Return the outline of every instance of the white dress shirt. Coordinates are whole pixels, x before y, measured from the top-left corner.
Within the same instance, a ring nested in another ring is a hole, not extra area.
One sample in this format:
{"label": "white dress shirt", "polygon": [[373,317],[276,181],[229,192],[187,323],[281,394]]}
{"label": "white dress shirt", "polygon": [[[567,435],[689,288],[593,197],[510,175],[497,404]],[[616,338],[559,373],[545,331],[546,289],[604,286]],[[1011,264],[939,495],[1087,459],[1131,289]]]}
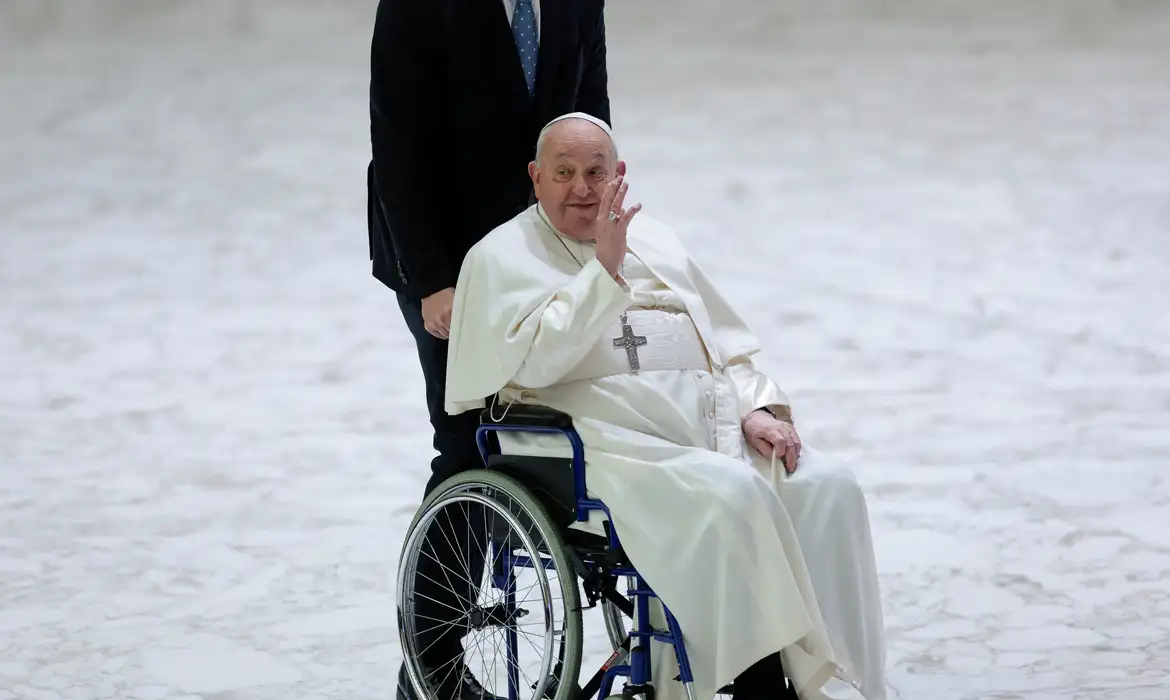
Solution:
{"label": "white dress shirt", "polygon": [[[510,26],[513,19],[516,6],[518,0],[502,0],[506,11],[508,21]],[[531,0],[537,29],[537,35],[538,41],[540,36],[540,21],[541,17],[540,6],[540,0]]]}

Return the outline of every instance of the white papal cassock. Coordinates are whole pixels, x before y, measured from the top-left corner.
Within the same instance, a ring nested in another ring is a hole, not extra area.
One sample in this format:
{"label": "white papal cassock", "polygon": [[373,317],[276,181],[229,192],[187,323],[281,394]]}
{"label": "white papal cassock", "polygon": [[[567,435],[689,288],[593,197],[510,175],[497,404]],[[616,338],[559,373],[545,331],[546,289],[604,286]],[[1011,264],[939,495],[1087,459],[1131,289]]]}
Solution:
{"label": "white papal cassock", "polygon": [[[499,417],[511,401],[546,405],[570,414],[586,448],[588,490],[607,504],[630,560],[680,622],[694,675],[697,698],[705,700],[760,658],[781,650],[786,670],[803,698],[885,698],[883,624],[865,501],[852,473],[806,446],[794,476],[773,475],[770,463],[746,445],[740,420],[756,407],[787,407],[785,394],[751,364],[758,342],[667,227],[641,212],[630,225],[622,286],[595,260],[594,247],[557,233],[537,204],[484,238],[467,255],[457,283],[448,360],[446,407],[450,414],[484,407],[484,397],[500,392]],[[655,684],[663,700],[684,696],[670,646],[655,642]],[[504,452],[566,454],[563,438],[501,435]],[[631,372],[626,349],[613,343],[622,333],[622,313],[635,335],[646,339],[636,350],[641,371]]]}

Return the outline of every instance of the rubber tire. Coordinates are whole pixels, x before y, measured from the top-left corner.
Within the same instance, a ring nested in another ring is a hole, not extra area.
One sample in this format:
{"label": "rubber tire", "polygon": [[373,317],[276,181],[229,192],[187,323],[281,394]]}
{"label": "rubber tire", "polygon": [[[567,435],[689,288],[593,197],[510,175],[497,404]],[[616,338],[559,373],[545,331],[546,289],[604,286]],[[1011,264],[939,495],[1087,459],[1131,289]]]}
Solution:
{"label": "rubber tire", "polygon": [[[452,495],[485,487],[502,491],[524,510],[527,520],[534,526],[553,560],[565,611],[564,632],[561,643],[566,645],[561,679],[556,694],[551,700],[573,700],[580,685],[579,679],[583,653],[583,620],[578,579],[571,562],[566,554],[567,548],[561,531],[538,500],[519,480],[499,472],[485,469],[477,469],[458,474],[441,483],[423,502],[412,520],[400,552],[399,570],[406,559],[406,546],[424,514],[429,508]],[[400,647],[404,653],[407,646],[405,625],[399,623]],[[414,687],[416,697],[423,697]],[[523,522],[526,517],[517,517]],[[400,591],[395,598],[402,597]],[[403,612],[399,609],[399,619]],[[518,515],[513,508],[513,515]]]}

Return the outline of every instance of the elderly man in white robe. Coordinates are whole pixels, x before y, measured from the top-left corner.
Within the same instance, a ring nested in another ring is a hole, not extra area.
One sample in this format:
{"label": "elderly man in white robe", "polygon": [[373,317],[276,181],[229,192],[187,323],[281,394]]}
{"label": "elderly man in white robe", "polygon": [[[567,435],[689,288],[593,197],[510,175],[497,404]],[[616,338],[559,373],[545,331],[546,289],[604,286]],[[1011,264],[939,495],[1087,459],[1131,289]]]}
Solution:
{"label": "elderly man in white robe", "polygon": [[[543,129],[530,171],[538,203],[489,234],[469,252],[459,275],[451,325],[445,409],[452,414],[484,407],[484,397],[497,396],[496,416],[512,402],[542,404],[570,414],[586,448],[588,491],[607,504],[630,560],[680,622],[695,680],[696,698],[706,700],[735,680],[737,700],[770,700],[781,695],[778,659],[801,698],[885,698],[883,620],[864,494],[849,470],[801,445],[784,392],[752,365],[759,342],[667,227],[624,203],[627,190],[610,128],[598,119],[579,113],[558,118]],[[670,646],[654,643],[654,683],[661,698],[684,696]],[[500,435],[504,452],[558,453],[564,445],[544,435]]]}

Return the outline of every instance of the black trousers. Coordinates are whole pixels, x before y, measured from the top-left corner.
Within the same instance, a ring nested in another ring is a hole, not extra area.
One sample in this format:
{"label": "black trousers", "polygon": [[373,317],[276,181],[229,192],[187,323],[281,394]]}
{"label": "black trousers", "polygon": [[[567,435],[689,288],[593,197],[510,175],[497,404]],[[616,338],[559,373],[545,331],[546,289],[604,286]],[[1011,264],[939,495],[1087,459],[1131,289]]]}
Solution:
{"label": "black trousers", "polygon": [[[459,504],[446,508],[435,520],[425,536],[414,583],[419,650],[427,650],[422,661],[441,673],[447,669],[437,668],[462,655],[460,639],[467,631],[466,623],[453,625],[475,603],[483,570],[486,545],[486,520],[484,512],[471,504]],[[479,423],[479,411],[450,416],[443,410],[448,341],[434,337],[425,330],[420,301],[399,293],[398,302],[404,319],[415,340],[425,381],[428,411],[433,433],[433,446],[439,453],[431,462],[431,475],[426,486],[424,498],[446,479],[465,471],[483,467],[474,436]]]}
{"label": "black trousers", "polygon": [[734,681],[733,700],[797,700],[795,689],[786,687],[786,676],[780,654],[778,652],[769,655],[753,664]]}

